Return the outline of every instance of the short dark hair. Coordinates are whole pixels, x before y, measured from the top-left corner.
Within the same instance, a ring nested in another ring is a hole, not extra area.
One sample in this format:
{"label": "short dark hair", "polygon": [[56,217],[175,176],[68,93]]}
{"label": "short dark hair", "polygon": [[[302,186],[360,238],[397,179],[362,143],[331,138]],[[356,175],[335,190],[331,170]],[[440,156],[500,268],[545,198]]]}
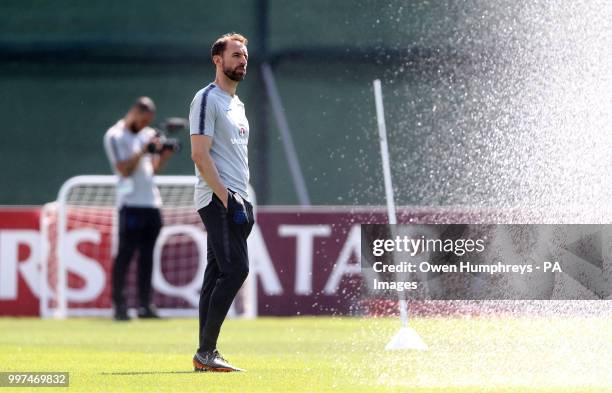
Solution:
{"label": "short dark hair", "polygon": [[154,102],[151,98],[144,96],[138,98],[137,99],[134,103],[132,107],[137,109],[141,112],[149,112],[153,113],[156,111],[156,107]]}
{"label": "short dark hair", "polygon": [[246,46],[248,42],[247,38],[242,35],[238,33],[233,32],[229,33],[223,35],[216,40],[212,46],[211,51],[211,60],[216,55],[222,55],[225,50],[228,41],[233,40],[240,42]]}

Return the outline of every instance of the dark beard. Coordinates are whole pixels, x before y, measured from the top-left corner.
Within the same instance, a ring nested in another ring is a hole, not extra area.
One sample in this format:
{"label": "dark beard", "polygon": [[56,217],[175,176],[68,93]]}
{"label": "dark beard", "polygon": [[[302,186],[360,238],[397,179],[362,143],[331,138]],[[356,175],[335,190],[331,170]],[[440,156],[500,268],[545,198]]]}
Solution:
{"label": "dark beard", "polygon": [[134,122],[133,122],[129,124],[128,127],[132,133],[137,133],[141,130],[140,129],[139,130]]}
{"label": "dark beard", "polygon": [[236,69],[232,70],[230,69],[224,68],[224,74],[230,79],[234,81],[238,82],[242,81],[245,78],[246,74],[246,70],[244,73],[240,74],[236,72]]}

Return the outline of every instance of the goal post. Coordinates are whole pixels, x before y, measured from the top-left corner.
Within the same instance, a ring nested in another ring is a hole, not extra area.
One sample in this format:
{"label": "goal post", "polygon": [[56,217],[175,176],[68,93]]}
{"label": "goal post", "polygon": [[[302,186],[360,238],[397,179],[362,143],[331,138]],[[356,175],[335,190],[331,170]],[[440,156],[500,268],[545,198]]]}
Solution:
{"label": "goal post", "polygon": [[[111,271],[118,244],[118,220],[115,202],[117,178],[112,175],[81,175],[67,180],[61,187],[56,201],[44,205],[40,217],[42,246],[40,315],[45,318],[64,318],[74,316],[112,316],[111,287]],[[198,312],[199,295],[207,259],[207,235],[193,203],[195,176],[155,176],[155,183],[159,189],[163,203],[161,210],[163,225],[154,248],[152,285],[153,289],[153,301],[157,306],[162,316],[196,316]],[[255,274],[250,274],[235,300],[228,315],[232,317],[253,318],[257,316],[257,292]],[[125,293],[129,308],[137,307],[137,253],[131,263],[126,279]]]}

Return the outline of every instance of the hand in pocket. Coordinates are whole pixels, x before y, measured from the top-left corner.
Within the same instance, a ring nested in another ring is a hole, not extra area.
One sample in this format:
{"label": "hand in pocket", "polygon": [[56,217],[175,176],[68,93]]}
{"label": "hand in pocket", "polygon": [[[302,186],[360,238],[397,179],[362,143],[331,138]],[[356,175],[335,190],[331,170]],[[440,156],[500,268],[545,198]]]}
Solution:
{"label": "hand in pocket", "polygon": [[228,196],[228,211],[231,216],[234,223],[239,224],[243,224],[248,222],[248,217],[244,203],[243,199],[239,194],[229,191]]}

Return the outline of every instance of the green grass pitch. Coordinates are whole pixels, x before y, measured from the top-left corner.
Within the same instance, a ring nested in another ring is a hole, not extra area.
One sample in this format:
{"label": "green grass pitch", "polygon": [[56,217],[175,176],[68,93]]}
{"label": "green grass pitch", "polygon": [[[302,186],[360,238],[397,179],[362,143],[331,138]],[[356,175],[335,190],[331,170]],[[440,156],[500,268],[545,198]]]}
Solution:
{"label": "green grass pitch", "polygon": [[[191,359],[196,345],[197,319],[173,319],[158,321],[134,321],[122,324],[102,319],[71,319],[63,321],[22,318],[0,318],[0,371],[70,371],[70,388],[48,388],[43,391],[98,392],[354,392],[566,392],[593,392],[612,391],[612,317],[526,317],[418,318],[410,322],[431,348],[426,352],[384,352],[384,345],[400,325],[395,318],[362,318],[298,317],[293,318],[262,318],[255,320],[229,320],[225,323],[219,345],[221,352],[236,365],[247,369],[246,373],[192,373]],[[0,388],[9,392],[32,391],[32,388]]]}

